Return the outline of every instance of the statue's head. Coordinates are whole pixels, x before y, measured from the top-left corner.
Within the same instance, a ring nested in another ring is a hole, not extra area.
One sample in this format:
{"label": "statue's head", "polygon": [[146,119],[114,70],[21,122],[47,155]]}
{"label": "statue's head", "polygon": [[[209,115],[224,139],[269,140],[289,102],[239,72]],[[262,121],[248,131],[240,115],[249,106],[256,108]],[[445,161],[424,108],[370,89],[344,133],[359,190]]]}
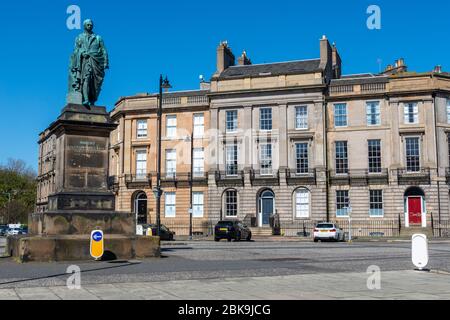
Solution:
{"label": "statue's head", "polygon": [[94,24],[92,20],[90,19],[86,19],[88,20],[85,20],[83,24],[84,26],[84,30],[89,31],[87,32],[92,32],[94,27]]}

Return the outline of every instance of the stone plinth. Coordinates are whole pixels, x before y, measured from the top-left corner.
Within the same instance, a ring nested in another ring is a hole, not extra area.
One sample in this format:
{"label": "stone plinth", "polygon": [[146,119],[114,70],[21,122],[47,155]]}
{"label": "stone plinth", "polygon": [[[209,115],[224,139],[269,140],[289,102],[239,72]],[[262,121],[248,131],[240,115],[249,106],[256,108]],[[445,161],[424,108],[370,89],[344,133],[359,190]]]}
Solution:
{"label": "stone plinth", "polygon": [[[74,261],[93,260],[90,256],[90,235],[81,235],[61,236],[50,236],[46,237],[40,236],[29,237],[25,236],[13,236],[8,238],[8,251],[18,262],[41,262],[64,261]],[[130,259],[139,258],[160,257],[160,242],[158,237],[148,237],[113,235],[105,235],[105,258],[110,259]]]}
{"label": "stone plinth", "polygon": [[[89,238],[92,230],[102,230],[105,235],[106,250],[121,259],[144,257],[159,256],[159,237],[135,237],[136,226],[134,213],[115,212],[115,196],[109,189],[108,183],[110,134],[118,126],[112,122],[105,108],[94,106],[88,108],[82,105],[68,104],[62,111],[61,115],[40,136],[40,150],[45,149],[45,155],[40,157],[40,171],[40,189],[51,190],[50,194],[40,195],[39,211],[29,216],[30,237],[9,237],[9,249],[19,261],[78,260],[91,259],[89,252]],[[42,204],[42,198],[48,199],[44,207]]]}

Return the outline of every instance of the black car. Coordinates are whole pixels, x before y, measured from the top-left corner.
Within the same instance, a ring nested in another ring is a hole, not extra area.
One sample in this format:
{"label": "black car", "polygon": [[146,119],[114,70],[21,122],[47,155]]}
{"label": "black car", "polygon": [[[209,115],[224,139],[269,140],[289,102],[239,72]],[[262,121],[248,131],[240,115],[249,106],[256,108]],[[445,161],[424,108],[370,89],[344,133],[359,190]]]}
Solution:
{"label": "black car", "polygon": [[225,220],[223,221],[219,221],[215,228],[215,236],[214,238],[216,242],[220,241],[222,239],[227,239],[230,243],[233,239],[236,241],[245,240],[250,241],[252,237],[251,230],[240,221],[229,221]]}
{"label": "black car", "polygon": [[6,236],[7,232],[9,228],[7,225],[0,225],[0,236]]}
{"label": "black car", "polygon": [[[174,239],[175,232],[172,231],[164,225],[161,225],[160,230],[160,239],[163,240],[169,241],[173,241]],[[147,229],[150,228],[152,229],[152,235],[156,236],[157,234],[157,226],[156,224],[152,224],[147,226]]]}

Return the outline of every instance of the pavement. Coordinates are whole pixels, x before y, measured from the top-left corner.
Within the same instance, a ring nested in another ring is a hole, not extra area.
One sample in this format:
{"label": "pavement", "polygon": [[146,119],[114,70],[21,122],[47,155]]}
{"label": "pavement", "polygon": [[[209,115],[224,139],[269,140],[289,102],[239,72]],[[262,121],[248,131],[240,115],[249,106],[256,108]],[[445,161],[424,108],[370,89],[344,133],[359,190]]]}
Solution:
{"label": "pavement", "polygon": [[350,273],[316,274],[281,276],[215,279],[166,281],[135,283],[121,283],[81,285],[80,289],[70,289],[64,286],[0,289],[0,300],[382,300],[450,300],[450,275],[415,271],[404,271],[382,272],[380,289],[368,289],[367,284],[368,275],[364,273]]}
{"label": "pavement", "polygon": [[[0,259],[0,299],[151,299],[178,300],[229,299],[233,300],[300,299],[450,299],[450,244],[446,242],[429,242],[430,272],[415,272],[411,260],[411,244],[407,242],[325,243],[299,242],[278,242],[258,240],[251,242],[222,242],[200,241],[162,242],[162,259],[149,259],[138,261],[47,263],[34,263],[18,264],[9,258]],[[65,284],[71,275],[66,273],[71,264],[80,267],[81,290],[69,290]],[[370,266],[376,266],[380,269],[381,290],[370,290],[367,285],[368,278],[373,274],[367,272]]]}

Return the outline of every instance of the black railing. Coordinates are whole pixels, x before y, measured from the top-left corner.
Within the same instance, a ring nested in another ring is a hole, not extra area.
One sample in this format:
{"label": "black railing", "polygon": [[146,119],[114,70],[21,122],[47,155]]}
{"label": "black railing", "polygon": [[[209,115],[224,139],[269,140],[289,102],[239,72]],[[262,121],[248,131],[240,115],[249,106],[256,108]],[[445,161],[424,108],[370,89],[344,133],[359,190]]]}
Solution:
{"label": "black railing", "polygon": [[315,185],[317,180],[317,176],[316,169],[310,169],[305,172],[302,172],[298,170],[292,169],[286,169],[286,175],[287,183],[290,184],[298,184]]}
{"label": "black railing", "polygon": [[[400,235],[399,226],[399,221],[395,219],[391,220],[351,220],[351,230],[352,238],[364,237],[367,238],[390,237],[397,237]],[[323,221],[307,220],[300,220],[296,221],[281,221],[281,234],[285,236],[303,237],[312,238],[314,229],[317,224]],[[350,225],[348,220],[332,220],[328,222],[335,223],[348,234],[350,230]]]}
{"label": "black railing", "polygon": [[258,184],[279,184],[280,178],[280,174],[279,170],[272,170],[268,171],[260,170],[252,170],[254,169],[250,170],[250,178],[251,182],[253,185]]}
{"label": "black railing", "polygon": [[397,174],[398,184],[401,185],[409,185],[413,184],[414,185],[427,184],[427,185],[431,184],[431,172],[430,168],[423,168],[414,171],[406,168],[399,168],[401,169],[397,169]]}
{"label": "black railing", "polygon": [[190,172],[189,175],[189,180],[195,185],[203,185],[208,183],[208,174],[205,172],[194,172],[194,173],[192,176]]}
{"label": "black railing", "polygon": [[446,183],[450,185],[450,168],[446,168],[445,177],[446,175]]}
{"label": "black railing", "polygon": [[244,171],[231,172],[223,171],[217,171],[216,170],[215,175],[216,184],[225,185],[244,185],[245,177]]}
{"label": "black railing", "polygon": [[152,174],[137,174],[139,175],[133,174],[126,174],[125,177],[125,182],[128,188],[129,187],[151,187],[152,185]]}
{"label": "black railing", "polygon": [[330,183],[335,184],[366,184],[389,184],[389,173],[388,169],[381,168],[383,169],[353,169],[341,172],[334,170],[329,171],[329,179]]}
{"label": "black railing", "polygon": [[172,184],[176,186],[181,183],[188,184],[189,184],[191,180],[191,176],[190,173],[186,173],[168,172],[164,172],[162,173],[161,174],[161,183],[166,185],[168,184]]}
{"label": "black railing", "polygon": [[109,176],[108,179],[108,186],[109,190],[114,191],[112,192],[117,192],[119,189],[119,177],[117,176]]}

